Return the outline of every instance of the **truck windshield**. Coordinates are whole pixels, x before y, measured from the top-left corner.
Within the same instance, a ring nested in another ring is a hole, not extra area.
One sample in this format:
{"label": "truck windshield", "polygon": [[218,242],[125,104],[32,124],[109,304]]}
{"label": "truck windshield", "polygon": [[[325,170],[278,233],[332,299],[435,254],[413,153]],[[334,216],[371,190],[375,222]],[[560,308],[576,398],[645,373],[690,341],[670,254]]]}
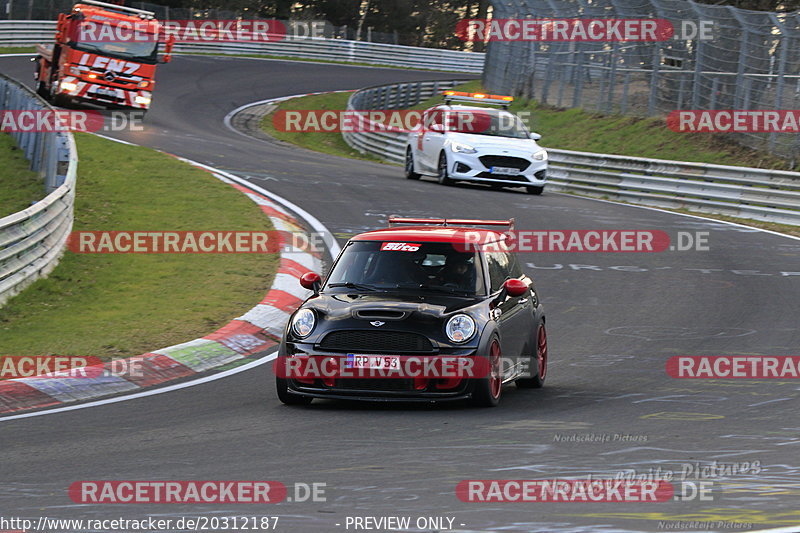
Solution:
{"label": "truck windshield", "polygon": [[[158,43],[158,36],[148,33],[132,34],[130,39],[114,40],[113,35],[119,35],[114,31],[115,26],[106,24],[99,25],[91,21],[93,31],[79,31],[77,40],[72,43],[75,49],[107,56],[132,60],[149,63],[155,63],[157,59]],[[90,39],[91,35],[100,36]],[[83,21],[82,27],[88,23]]]}
{"label": "truck windshield", "polygon": [[421,242],[357,241],[349,244],[329,275],[325,289],[384,291],[394,290],[445,293],[464,296],[472,296],[485,293],[480,257],[477,253],[458,249],[465,247],[447,243]]}

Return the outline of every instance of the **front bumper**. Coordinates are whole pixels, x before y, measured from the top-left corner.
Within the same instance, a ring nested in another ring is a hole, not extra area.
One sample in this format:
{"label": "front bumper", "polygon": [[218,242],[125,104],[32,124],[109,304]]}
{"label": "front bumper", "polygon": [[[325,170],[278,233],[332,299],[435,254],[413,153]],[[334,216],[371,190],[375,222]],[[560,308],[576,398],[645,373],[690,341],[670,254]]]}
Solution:
{"label": "front bumper", "polygon": [[[546,184],[547,161],[534,160],[529,154],[525,157],[520,153],[498,154],[479,151],[475,154],[466,154],[455,152],[450,152],[449,171],[449,177],[454,180],[513,186],[536,186],[541,187]],[[515,175],[497,174],[492,172],[493,167],[517,168],[520,173]]]}
{"label": "front bumper", "polygon": [[[419,376],[406,375],[402,377],[370,377],[379,371],[355,370],[334,372],[321,377],[300,372],[296,374],[284,373],[276,366],[276,374],[286,379],[288,391],[299,395],[318,398],[395,402],[421,401],[425,402],[458,400],[471,397],[475,382],[472,378],[444,372],[435,375]],[[347,355],[342,353],[312,354],[305,353],[288,359],[307,361],[314,358],[314,368],[329,368],[327,363],[331,362],[330,368],[342,368],[346,365]],[[469,367],[474,367],[474,355],[447,356],[426,354],[418,356],[408,356],[416,360],[423,360],[436,363],[436,359],[452,361],[459,360],[473,362]],[[283,365],[287,358],[280,355],[275,365]]]}
{"label": "front bumper", "polygon": [[152,99],[152,91],[137,89],[127,89],[88,82],[77,77],[69,76],[60,81],[57,92],[62,95],[77,100],[102,105],[146,110],[150,107]]}

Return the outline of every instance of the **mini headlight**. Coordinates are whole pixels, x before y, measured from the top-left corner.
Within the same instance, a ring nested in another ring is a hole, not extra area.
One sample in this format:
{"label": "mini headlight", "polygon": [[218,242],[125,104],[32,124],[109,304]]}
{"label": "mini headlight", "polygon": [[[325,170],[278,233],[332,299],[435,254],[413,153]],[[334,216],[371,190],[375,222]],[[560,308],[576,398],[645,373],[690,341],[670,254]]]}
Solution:
{"label": "mini headlight", "polygon": [[314,312],[309,309],[300,309],[293,317],[291,327],[295,335],[300,338],[305,338],[311,333],[315,326],[316,320]]}
{"label": "mini headlight", "polygon": [[462,153],[468,153],[470,154],[478,152],[474,147],[463,143],[455,142],[451,142],[451,148],[453,152]]}
{"label": "mini headlight", "polygon": [[446,333],[449,339],[455,343],[462,343],[467,341],[476,333],[476,328],[475,321],[469,316],[465,314],[457,314],[450,318],[446,325]]}
{"label": "mini headlight", "polygon": [[539,151],[534,153],[533,155],[533,159],[536,160],[543,161],[548,160],[548,154],[546,150],[541,150]]}

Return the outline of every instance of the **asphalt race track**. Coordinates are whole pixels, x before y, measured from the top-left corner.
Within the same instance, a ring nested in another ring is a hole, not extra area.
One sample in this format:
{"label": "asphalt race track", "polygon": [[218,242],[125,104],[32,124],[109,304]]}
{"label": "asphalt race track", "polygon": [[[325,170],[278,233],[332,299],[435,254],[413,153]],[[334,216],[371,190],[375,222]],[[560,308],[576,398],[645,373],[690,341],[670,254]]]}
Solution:
{"label": "asphalt race track", "polygon": [[[662,520],[755,522],[754,529],[800,524],[800,422],[797,380],[676,380],[665,374],[665,361],[674,355],[800,355],[800,240],[685,216],[546,192],[540,197],[476,186],[442,187],[431,180],[407,181],[399,167],[337,158],[243,136],[223,126],[223,116],[239,106],[262,99],[316,91],[351,89],[406,80],[451,79],[454,74],[276,61],[181,56],[159,70],[159,85],[143,131],[117,135],[121,138],[189,158],[235,173],[300,205],[340,237],[384,225],[387,214],[516,218],[518,229],[659,229],[669,233],[707,231],[709,250],[654,253],[571,253],[522,255],[546,306],[550,353],[548,384],[541,391],[506,387],[500,407],[372,405],[317,401],[307,408],[284,407],[276,398],[270,364],[183,390],[102,406],[0,423],[0,506],[5,516],[83,518],[214,516],[280,516],[277,531],[345,531],[348,516],[450,517],[459,531],[625,532],[666,530]],[[559,477],[612,477],[625,472],[683,471],[687,464],[713,465],[759,462],[760,468],[712,477],[711,501],[690,496],[663,503],[462,503],[455,495],[456,484],[466,479],[547,479]],[[326,502],[286,502],[274,505],[81,505],[71,502],[66,489],[77,480],[278,480],[290,487],[296,483],[326,483]],[[28,57],[0,58],[0,71],[28,83],[33,81]]]}

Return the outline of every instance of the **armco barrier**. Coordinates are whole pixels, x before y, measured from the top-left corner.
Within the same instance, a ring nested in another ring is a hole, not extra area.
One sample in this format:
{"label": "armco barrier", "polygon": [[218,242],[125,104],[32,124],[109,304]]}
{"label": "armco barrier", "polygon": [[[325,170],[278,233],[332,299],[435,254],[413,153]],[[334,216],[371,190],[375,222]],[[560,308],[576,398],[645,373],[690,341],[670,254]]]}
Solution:
{"label": "armco barrier", "polygon": [[[13,136],[31,164],[31,168],[42,176],[47,196],[26,209],[0,219],[0,305],[35,280],[48,274],[58,262],[72,226],[77,166],[77,152],[72,134],[68,132],[13,132]],[[38,97],[29,89],[12,79],[0,76],[0,109],[29,110],[51,109],[49,105]]]}
{"label": "armco barrier", "polygon": [[[575,192],[586,195],[670,208],[686,208],[697,211],[800,226],[800,173],[783,171],[653,159],[552,149],[548,148],[550,158],[547,189]],[[353,93],[348,101],[347,110],[397,109],[414,105],[443,89],[448,88],[464,80],[405,83],[366,88]],[[362,153],[370,153],[389,161],[403,164],[407,134],[389,131],[365,132],[344,132],[343,137],[348,144]]]}
{"label": "armco barrier", "polygon": [[[255,54],[298,58],[386,65],[411,68],[450,71],[479,74],[483,71],[485,54],[442,49],[427,48],[335,39],[311,38],[299,38],[265,42],[228,42],[182,43],[175,46],[175,52],[222,54]],[[51,42],[55,31],[55,21],[0,21],[0,46],[23,46]]]}

